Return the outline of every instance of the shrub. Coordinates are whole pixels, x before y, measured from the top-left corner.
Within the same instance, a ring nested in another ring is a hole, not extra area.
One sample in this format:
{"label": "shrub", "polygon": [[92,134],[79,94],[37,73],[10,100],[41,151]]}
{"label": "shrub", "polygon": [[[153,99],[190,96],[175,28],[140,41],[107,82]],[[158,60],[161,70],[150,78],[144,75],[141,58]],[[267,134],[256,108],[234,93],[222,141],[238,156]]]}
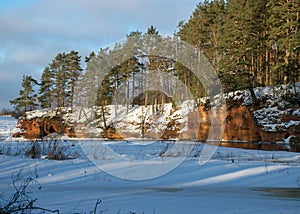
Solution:
{"label": "shrub", "polygon": [[35,159],[36,158],[40,158],[41,156],[41,149],[39,143],[38,145],[38,141],[34,141],[33,143],[32,141],[30,148],[26,151],[25,156],[28,157]]}
{"label": "shrub", "polygon": [[67,159],[67,157],[64,153],[63,149],[60,145],[59,142],[61,141],[57,140],[52,140],[54,141],[50,141],[47,157],[48,159],[57,160],[63,160]]}
{"label": "shrub", "polygon": [[[59,210],[51,210],[36,206],[35,204],[37,200],[36,198],[34,199],[29,195],[28,194],[26,190],[27,188],[30,184],[34,184],[38,185],[38,189],[41,189],[41,187],[37,181],[31,178],[27,178],[18,188],[15,183],[14,181],[13,184],[15,189],[15,193],[12,195],[11,199],[7,201],[3,199],[0,203],[0,212],[1,214],[20,213],[24,214],[28,213],[32,213],[33,210],[39,210],[43,212],[41,213],[48,213],[46,212],[55,213],[59,213]],[[3,205],[1,204],[4,203]]]}

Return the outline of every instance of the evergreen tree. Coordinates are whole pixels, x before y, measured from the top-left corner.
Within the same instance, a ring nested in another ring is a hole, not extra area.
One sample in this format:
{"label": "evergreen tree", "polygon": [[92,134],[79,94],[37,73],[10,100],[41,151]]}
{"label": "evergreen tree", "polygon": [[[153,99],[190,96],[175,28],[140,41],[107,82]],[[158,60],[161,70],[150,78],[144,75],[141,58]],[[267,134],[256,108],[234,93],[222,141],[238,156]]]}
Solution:
{"label": "evergreen tree", "polygon": [[147,33],[145,34],[152,35],[159,35],[159,31],[156,29],[157,28],[152,25],[147,29]]}
{"label": "evergreen tree", "polygon": [[[110,64],[112,59],[116,57],[110,52],[108,48],[104,49],[100,49],[97,56],[92,63],[93,67],[92,70],[89,70],[91,76],[94,76],[94,84],[96,92],[96,99],[94,99],[94,101],[93,105],[102,106],[106,105],[111,104],[113,94],[116,88],[116,83],[118,76],[114,74],[113,70],[114,72],[116,70],[118,66],[111,68]],[[117,50],[113,50],[116,54]]]}
{"label": "evergreen tree", "polygon": [[37,95],[33,92],[35,92],[33,87],[36,85],[38,85],[38,82],[31,76],[29,76],[25,75],[24,77],[23,75],[22,86],[23,90],[20,90],[19,94],[20,96],[19,97],[15,99],[10,101],[11,104],[15,106],[15,110],[18,111],[23,112],[23,116],[28,111],[34,110],[38,106],[37,101]]}
{"label": "evergreen tree", "polygon": [[275,83],[281,83],[296,82],[299,78],[299,53],[300,41],[299,24],[299,20],[300,2],[297,0],[269,0],[267,5],[270,16],[268,23],[270,27],[270,31],[269,36],[270,43],[273,47],[272,65],[272,78]]}
{"label": "evergreen tree", "polygon": [[186,24],[182,25],[178,34],[183,40],[195,46],[198,50],[198,54],[202,53],[217,67],[220,60],[220,41],[223,36],[224,26],[225,4],[225,0],[217,0],[209,1],[205,0],[204,2],[198,4],[190,19]]}
{"label": "evergreen tree", "polygon": [[[206,1],[203,2],[198,4],[196,8],[188,22],[184,24],[181,22],[179,26],[180,28],[178,34],[181,39],[193,45],[197,50],[198,59],[198,63],[202,63],[203,59],[202,55],[204,55],[214,66],[219,71],[219,66],[222,56],[224,48],[221,43],[224,35],[224,26],[225,6],[225,2],[221,0]],[[205,91],[201,83],[195,75],[188,69],[181,65],[182,64],[177,63],[176,66],[177,74],[181,80],[188,86],[190,90],[193,94],[196,100],[200,97],[205,96]]]}
{"label": "evergreen tree", "polygon": [[[180,29],[178,35],[184,40],[193,45],[198,49],[198,53],[202,53],[212,62],[219,74],[226,90],[229,91],[246,88],[250,89],[256,86],[289,83],[294,83],[299,80],[299,58],[300,51],[299,14],[300,2],[293,0],[226,0],[228,1],[216,0],[208,1],[206,0],[198,5],[187,23],[180,22]],[[192,79],[187,72],[181,71],[180,75],[187,82]]]}
{"label": "evergreen tree", "polygon": [[54,83],[54,88],[55,106],[56,107],[59,109],[62,107],[64,107],[66,98],[66,91],[67,79],[67,75],[66,70],[67,72],[66,59],[66,54],[64,53],[60,53],[56,55],[55,59],[53,59],[49,66],[51,73],[53,73],[55,82]]}
{"label": "evergreen tree", "polygon": [[79,56],[79,53],[74,51],[72,51],[66,55],[66,66],[67,66],[66,70],[67,74],[66,73],[67,78],[66,89],[66,94],[68,101],[68,106],[73,107],[74,101],[75,87],[78,81],[78,79],[81,74],[82,70],[80,63],[81,60],[81,56]]}
{"label": "evergreen tree", "polygon": [[59,109],[62,107],[72,107],[74,102],[75,87],[82,70],[80,64],[81,57],[78,54],[78,52],[72,51],[69,53],[60,53],[56,55],[56,56],[49,65],[48,68],[49,71],[47,71],[53,80],[50,84],[53,84],[53,88],[50,93],[54,96],[52,107],[56,107]]}
{"label": "evergreen tree", "polygon": [[255,51],[259,45],[259,41],[258,36],[259,28],[255,25],[259,22],[255,5],[254,0],[227,0],[227,10],[224,28],[225,36],[224,47],[226,47],[225,56],[222,61],[222,70],[225,76],[230,75],[230,78],[234,78],[236,84],[229,90],[240,88],[240,89],[247,88],[252,88],[255,84],[255,77],[252,66],[253,60],[253,55]]}
{"label": "evergreen tree", "polygon": [[39,101],[42,108],[51,108],[53,104],[53,100],[54,84],[54,76],[52,72],[50,70],[48,66],[44,69],[44,70],[41,77],[41,82],[39,92]]}
{"label": "evergreen tree", "polygon": [[87,65],[84,73],[78,85],[78,91],[77,93],[80,100],[77,102],[79,102],[81,106],[91,107],[95,105],[95,101],[97,97],[98,86],[99,87],[100,87],[97,82],[97,74],[96,76],[97,68],[97,62],[96,55],[93,51],[89,56],[85,58],[85,61]]}

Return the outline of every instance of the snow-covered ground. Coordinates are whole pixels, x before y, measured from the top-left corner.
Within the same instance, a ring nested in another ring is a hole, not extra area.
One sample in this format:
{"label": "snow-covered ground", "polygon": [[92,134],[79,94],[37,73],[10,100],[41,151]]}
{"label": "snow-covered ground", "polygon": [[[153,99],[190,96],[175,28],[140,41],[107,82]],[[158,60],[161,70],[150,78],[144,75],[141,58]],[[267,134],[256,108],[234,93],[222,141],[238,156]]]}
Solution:
{"label": "snow-covered ground", "polygon": [[8,116],[0,116],[0,140],[4,140],[14,132],[15,132],[16,128],[16,123],[18,122],[14,119]]}
{"label": "snow-covered ground", "polygon": [[[203,148],[203,144],[197,143],[188,157],[177,167],[171,171],[159,177],[145,180],[131,180],[129,174],[127,180],[115,177],[98,168],[94,163],[87,158],[80,145],[90,142],[89,140],[79,140],[75,141],[65,140],[60,141],[58,145],[69,159],[60,161],[47,159],[46,155],[49,149],[49,142],[39,142],[41,155],[40,159],[33,159],[26,157],[26,153],[33,144],[32,142],[16,142],[8,140],[0,142],[0,194],[2,199],[9,199],[14,191],[13,180],[17,186],[28,177],[34,178],[40,185],[32,184],[27,188],[33,198],[37,198],[36,204],[40,207],[54,210],[59,209],[61,213],[89,213],[94,210],[97,199],[102,201],[97,210],[100,213],[198,213],[300,213],[300,153],[295,153],[279,151],[262,151],[225,148],[219,147],[209,161],[203,165],[199,162],[199,155]],[[117,142],[107,141],[102,143],[107,145],[122,156],[136,160],[160,158],[166,160],[180,159],[181,154],[169,155],[165,151],[172,147],[172,142],[158,142],[154,143],[121,141]],[[16,119],[0,117],[0,136],[7,137],[16,124]],[[113,157],[103,154],[97,158],[111,163]],[[149,173],[149,169],[145,164],[145,173]],[[156,164],[152,170],[162,167]]]}

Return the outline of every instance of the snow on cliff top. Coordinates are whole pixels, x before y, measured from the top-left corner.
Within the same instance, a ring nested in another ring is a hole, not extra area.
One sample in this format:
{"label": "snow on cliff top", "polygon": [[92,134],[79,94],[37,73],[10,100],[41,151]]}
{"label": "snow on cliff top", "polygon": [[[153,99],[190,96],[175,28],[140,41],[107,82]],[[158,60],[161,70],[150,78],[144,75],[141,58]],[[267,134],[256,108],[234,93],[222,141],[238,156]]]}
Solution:
{"label": "snow on cliff top", "polygon": [[[264,87],[260,87],[253,89],[257,99],[260,101],[259,108],[252,113],[256,119],[258,124],[262,126],[265,131],[273,132],[280,131],[286,131],[290,127],[295,125],[296,126],[300,124],[300,112],[299,108],[300,94],[300,81],[294,85],[296,86],[290,85],[270,86]],[[249,89],[243,91],[239,90],[228,94],[227,97],[236,100],[242,101],[242,104],[246,106],[251,106],[253,102]],[[288,117],[293,116],[294,121]],[[296,90],[296,96],[294,93]]]}
{"label": "snow on cliff top", "polygon": [[[274,132],[280,130],[286,130],[291,126],[300,124],[300,112],[299,108],[300,92],[300,81],[294,85],[297,87],[290,85],[286,85],[262,87],[255,88],[254,90],[256,97],[260,102],[259,108],[252,113],[256,119],[258,124],[262,126],[264,130]],[[186,101],[174,109],[170,103],[164,105],[163,112],[157,111],[153,112],[153,109],[151,105],[146,107],[134,105],[124,106],[120,106],[116,109],[115,105],[106,106],[107,113],[105,113],[107,125],[115,124],[117,129],[133,131],[140,135],[142,119],[147,124],[151,124],[148,128],[157,133],[165,129],[170,120],[174,120],[181,124],[187,124],[187,115],[194,110],[195,106],[194,101]],[[77,107],[72,110],[71,108],[63,108],[61,109],[64,120],[71,124],[74,123],[88,123],[87,127],[84,127],[90,132],[98,133],[104,125],[101,116],[95,119],[95,112],[98,112],[98,116],[100,110],[95,108],[89,109],[79,108]],[[226,99],[241,101],[243,105],[248,106],[253,104],[251,94],[249,90],[238,90],[224,95]],[[57,116],[57,110],[45,109],[28,112],[25,117],[27,119],[31,119],[41,117],[53,117]],[[202,97],[201,102],[204,103],[208,100]],[[294,120],[288,119],[289,116],[293,116]],[[296,90],[296,97],[292,95]]]}

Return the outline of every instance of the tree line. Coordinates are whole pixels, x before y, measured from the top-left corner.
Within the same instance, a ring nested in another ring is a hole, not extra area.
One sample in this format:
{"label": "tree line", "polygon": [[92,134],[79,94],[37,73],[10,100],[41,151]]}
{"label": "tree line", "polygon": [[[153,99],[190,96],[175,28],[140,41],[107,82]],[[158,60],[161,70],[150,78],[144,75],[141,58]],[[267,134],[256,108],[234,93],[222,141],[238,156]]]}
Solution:
{"label": "tree line", "polygon": [[[220,78],[225,92],[241,89],[252,89],[253,87],[291,83],[295,84],[300,78],[299,64],[300,58],[300,47],[299,16],[300,4],[299,0],[206,0],[197,5],[189,20],[179,22],[177,32],[171,37],[162,37],[154,26],[150,26],[145,33],[137,31],[129,33],[124,42],[115,44],[114,48],[101,48],[97,54],[93,52],[85,58],[86,69],[81,68],[81,57],[75,50],[68,53],[59,53],[44,70],[40,81],[36,81],[30,76],[23,76],[21,95],[10,103],[23,112],[39,108],[53,108],[72,107],[79,104],[89,107],[100,106],[104,113],[104,106],[111,104],[119,104],[126,105],[128,110],[130,104],[151,105],[153,113],[158,112],[163,112],[163,103],[172,102],[172,96],[168,95],[176,86],[176,81],[164,77],[164,73],[170,74],[185,85],[192,94],[196,101],[200,98],[206,96],[206,91],[201,82],[190,69],[176,61],[176,55],[185,51],[176,45],[176,40],[183,40],[195,47],[199,61],[203,54],[214,67]],[[164,93],[155,89],[147,91],[143,90],[147,83],[145,76],[151,69],[157,73],[155,81],[163,82]],[[163,55],[154,51],[161,49],[162,44],[165,50]],[[118,102],[114,103],[117,90],[123,93],[118,95]],[[155,39],[149,39],[148,35],[155,35]],[[37,85],[38,93],[34,92]],[[109,71],[104,76],[103,71]],[[124,48],[130,52],[123,52]]]}
{"label": "tree line", "polygon": [[212,62],[221,77],[224,88],[228,91],[243,88],[252,88],[258,86],[293,83],[299,81],[300,41],[299,24],[300,0],[214,0],[206,1],[198,4],[196,9],[188,21],[179,23],[179,34],[182,39],[192,44]]}
{"label": "tree line", "polygon": [[48,66],[46,66],[42,73],[40,81],[35,80],[32,76],[28,75],[24,75],[22,81],[22,89],[19,93],[19,97],[9,102],[15,106],[15,110],[23,114],[27,111],[34,110],[38,108],[55,108],[59,109],[63,107],[72,107],[76,83],[79,77],[82,72],[81,63],[81,57],[78,52],[72,51],[68,53],[60,53],[56,55],[56,56]]}

